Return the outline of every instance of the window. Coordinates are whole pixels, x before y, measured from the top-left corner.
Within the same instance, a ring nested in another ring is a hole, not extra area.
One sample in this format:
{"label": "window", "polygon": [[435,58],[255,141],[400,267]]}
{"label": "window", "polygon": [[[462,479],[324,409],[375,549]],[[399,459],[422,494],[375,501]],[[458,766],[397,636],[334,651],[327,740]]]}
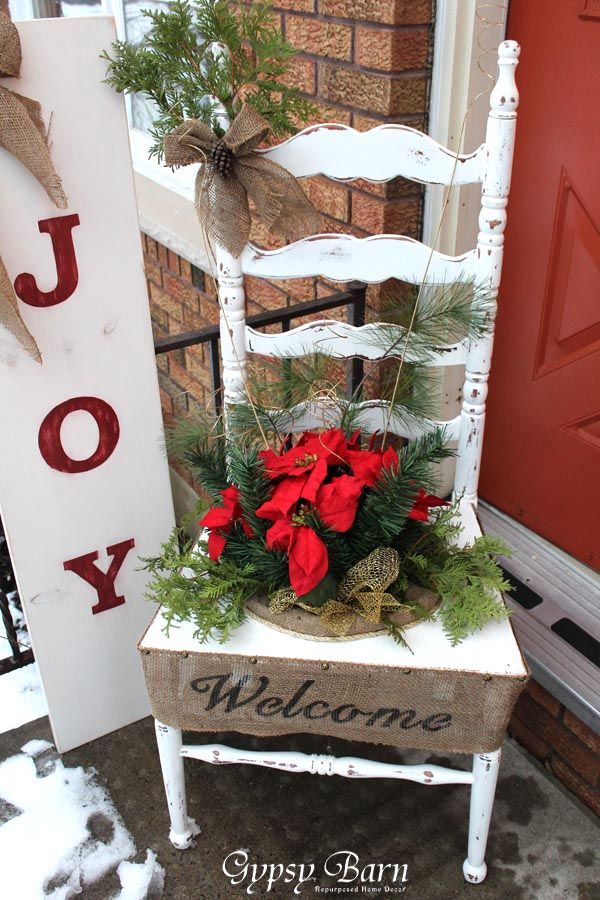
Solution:
{"label": "window", "polygon": [[[9,0],[11,15],[15,21],[39,18],[66,17],[64,18],[105,15],[114,16],[118,38],[138,42],[149,25],[141,13],[141,9],[157,9],[166,8],[167,4],[164,0]],[[152,143],[148,131],[153,119],[151,103],[141,96],[126,96],[126,105],[129,124],[132,157],[135,170],[142,175],[190,200],[194,198],[195,166],[174,172],[161,164],[154,158],[149,158],[149,149]]]}

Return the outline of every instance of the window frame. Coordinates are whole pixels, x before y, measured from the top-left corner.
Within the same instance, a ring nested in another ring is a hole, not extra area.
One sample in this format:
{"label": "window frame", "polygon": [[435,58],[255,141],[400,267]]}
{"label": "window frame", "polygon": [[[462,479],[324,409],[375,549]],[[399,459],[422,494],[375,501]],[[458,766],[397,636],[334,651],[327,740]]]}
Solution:
{"label": "window frame", "polygon": [[[124,95],[128,124],[132,161],[135,172],[191,202],[194,202],[194,191],[195,169],[188,167],[175,171],[159,163],[156,158],[150,156],[152,140],[149,134],[133,126],[131,96]],[[44,0],[9,0],[10,15],[15,21],[42,18],[44,11],[42,7]],[[112,17],[115,23],[118,40],[126,40],[124,0],[101,0],[99,14]]]}

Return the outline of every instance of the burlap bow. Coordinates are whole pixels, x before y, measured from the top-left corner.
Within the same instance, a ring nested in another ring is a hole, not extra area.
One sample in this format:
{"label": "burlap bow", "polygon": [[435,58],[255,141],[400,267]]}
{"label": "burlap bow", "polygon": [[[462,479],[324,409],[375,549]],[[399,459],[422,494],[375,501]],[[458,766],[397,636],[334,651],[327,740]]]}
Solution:
{"label": "burlap bow", "polygon": [[[0,145],[24,164],[43,187],[54,204],[60,208],[66,208],[67,202],[60,179],[53,166],[49,152],[48,137],[42,117],[40,103],[15,93],[0,84]],[[0,323],[16,337],[27,352],[38,361],[42,360],[37,345],[21,318],[13,286],[0,257]],[[19,77],[22,57],[18,30],[7,17],[0,13],[0,77]]]}
{"label": "burlap bow", "polygon": [[322,624],[330,631],[340,637],[348,634],[358,615],[375,624],[380,624],[384,612],[391,612],[414,609],[414,604],[404,603],[386,591],[398,578],[400,570],[400,557],[397,551],[391,548],[380,547],[373,551],[364,559],[355,564],[341,581],[335,598],[330,599],[320,607],[313,607],[298,601],[296,594],[290,589],[283,589],[276,592],[269,598],[269,608],[276,612],[283,612],[295,605],[318,615]]}
{"label": "burlap bow", "polygon": [[270,132],[270,124],[249,104],[244,104],[223,139],[218,139],[208,125],[198,120],[187,120],[164,139],[165,163],[173,168],[202,162],[196,181],[196,209],[203,228],[210,239],[219,243],[235,256],[239,256],[250,236],[251,218],[249,199],[253,201],[257,216],[268,228],[294,239],[319,231],[319,215],[305,195],[295,177],[286,169],[255,151]]}

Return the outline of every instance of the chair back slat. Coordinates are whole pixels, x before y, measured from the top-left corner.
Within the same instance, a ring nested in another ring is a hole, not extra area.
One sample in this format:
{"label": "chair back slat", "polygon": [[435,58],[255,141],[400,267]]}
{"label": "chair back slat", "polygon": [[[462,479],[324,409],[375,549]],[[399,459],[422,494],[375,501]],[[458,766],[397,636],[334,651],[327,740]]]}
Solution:
{"label": "chair back slat", "polygon": [[[360,411],[355,423],[363,431],[370,434],[377,432],[381,434],[385,431],[408,440],[413,440],[439,427],[445,429],[446,439],[450,442],[458,441],[460,428],[460,415],[446,421],[431,420],[425,425],[416,425],[395,415],[389,416],[389,404],[382,400],[369,400],[358,404]],[[338,398],[333,404],[328,398],[316,399],[310,402],[298,405],[280,413],[277,420],[278,426],[282,433],[292,433],[339,426],[344,411],[349,403]]]}
{"label": "chair back slat", "polygon": [[474,250],[457,257],[446,256],[411,238],[400,235],[380,235],[361,239],[348,235],[333,235],[326,234],[312,236],[275,250],[267,251],[248,244],[240,257],[244,274],[272,279],[283,279],[320,276],[339,282],[348,282],[355,279],[368,283],[375,283],[394,278],[413,284],[428,283],[446,283],[474,277],[477,269],[477,251]]}
{"label": "chair back slat", "polygon": [[375,182],[384,182],[400,176],[422,183],[448,185],[480,182],[483,176],[485,157],[485,145],[480,146],[474,153],[459,156],[427,135],[405,125],[387,124],[362,133],[350,127],[337,124],[321,124],[309,127],[277,146],[265,151],[265,156],[283,166],[299,178],[321,175],[344,181],[360,178]]}
{"label": "chair back slat", "polygon": [[[384,326],[374,323],[359,327],[335,320],[325,319],[307,323],[280,334],[261,332],[246,326],[246,351],[268,357],[298,358],[318,351],[334,358],[344,359],[355,357],[371,360],[386,358],[403,357],[409,363],[419,363],[428,367],[435,367],[464,364],[466,360],[467,341],[440,347],[425,360],[411,352],[403,353],[406,346],[406,330],[399,326]],[[395,352],[389,352],[393,344]]]}

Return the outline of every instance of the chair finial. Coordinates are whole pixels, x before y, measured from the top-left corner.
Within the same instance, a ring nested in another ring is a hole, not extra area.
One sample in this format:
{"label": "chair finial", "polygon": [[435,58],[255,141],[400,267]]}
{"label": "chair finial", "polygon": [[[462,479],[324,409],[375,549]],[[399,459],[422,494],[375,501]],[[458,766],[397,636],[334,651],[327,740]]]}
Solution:
{"label": "chair finial", "polygon": [[507,113],[509,117],[518,109],[519,95],[516,85],[515,76],[515,70],[518,63],[521,50],[520,45],[514,40],[505,40],[499,45],[498,54],[499,75],[490,97],[490,108],[502,115]]}

